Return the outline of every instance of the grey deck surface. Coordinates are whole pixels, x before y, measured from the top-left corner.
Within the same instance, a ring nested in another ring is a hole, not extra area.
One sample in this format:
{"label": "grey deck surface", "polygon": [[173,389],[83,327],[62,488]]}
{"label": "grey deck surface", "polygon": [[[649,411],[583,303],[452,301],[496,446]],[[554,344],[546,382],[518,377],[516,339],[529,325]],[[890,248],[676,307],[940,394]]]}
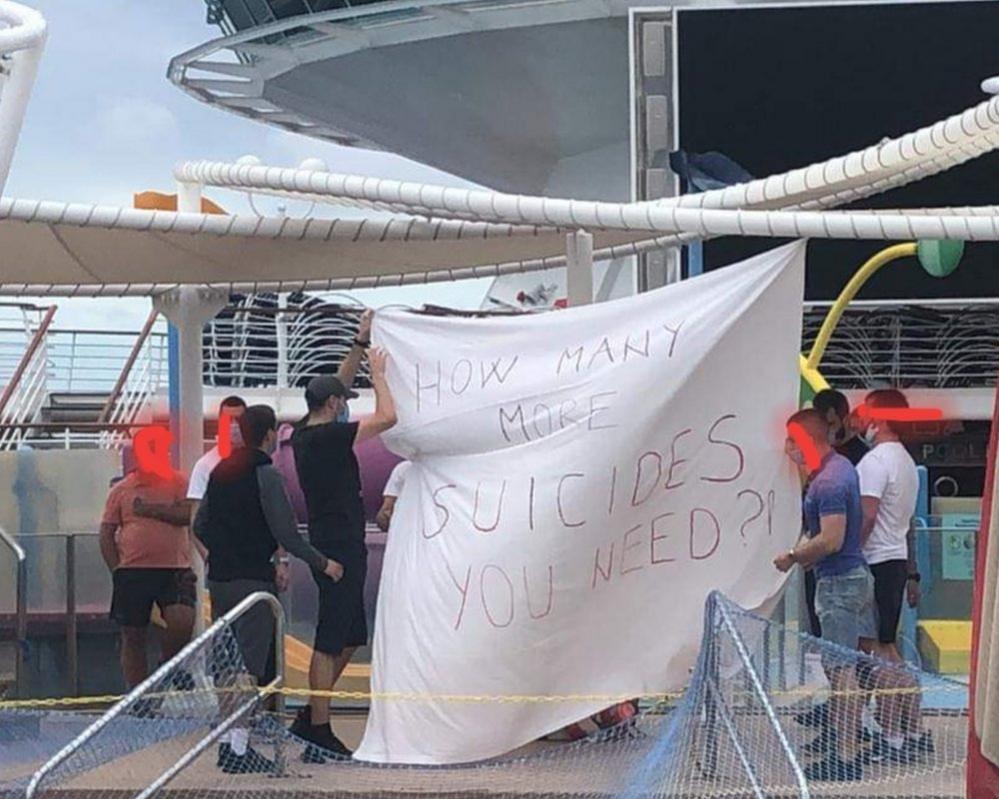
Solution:
{"label": "grey deck surface", "polygon": [[[454,797],[608,797],[618,795],[635,759],[645,754],[645,748],[628,741],[579,746],[539,742],[519,752],[526,757],[510,762],[462,767],[423,768],[381,767],[355,763],[307,765],[300,762],[301,747],[296,744],[286,745],[287,775],[279,778],[262,775],[225,775],[216,768],[214,746],[196,760],[159,795],[165,799],[221,799],[222,795],[239,798],[314,799],[333,797],[348,799],[443,796]],[[122,799],[132,797],[190,748],[199,735],[178,736],[91,770],[42,793],[47,799]],[[811,785],[813,796],[834,797],[963,797],[963,764],[953,763],[936,769],[922,765],[900,768],[867,767],[864,783]],[[748,797],[745,780],[723,752],[719,779],[689,781],[680,796]],[[957,745],[966,730],[965,718],[943,717],[926,720],[941,746]],[[335,717],[334,728],[349,746],[356,746],[362,734],[365,716]],[[794,786],[776,772],[768,774],[764,765],[760,775],[769,796],[795,795]],[[273,754],[272,745],[261,745],[262,753]]]}

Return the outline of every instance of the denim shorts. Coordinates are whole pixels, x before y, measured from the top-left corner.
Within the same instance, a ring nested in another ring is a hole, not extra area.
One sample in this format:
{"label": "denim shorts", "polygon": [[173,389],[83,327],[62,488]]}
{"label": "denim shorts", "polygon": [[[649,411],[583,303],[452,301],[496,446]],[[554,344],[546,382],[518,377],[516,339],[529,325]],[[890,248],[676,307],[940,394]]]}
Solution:
{"label": "denim shorts", "polygon": [[[874,578],[865,564],[843,574],[818,577],[816,588],[815,607],[821,627],[823,640],[836,644],[851,650],[857,650],[859,638],[875,638],[877,634],[877,620],[874,602]],[[826,662],[830,667],[837,664]],[[824,660],[837,659],[833,656]]]}

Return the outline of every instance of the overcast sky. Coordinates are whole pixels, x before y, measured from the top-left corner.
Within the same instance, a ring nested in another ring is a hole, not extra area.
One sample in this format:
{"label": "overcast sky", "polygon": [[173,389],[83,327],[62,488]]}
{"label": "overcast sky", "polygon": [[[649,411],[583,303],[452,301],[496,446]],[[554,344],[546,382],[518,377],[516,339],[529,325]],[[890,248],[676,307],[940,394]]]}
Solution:
{"label": "overcast sky", "polygon": [[[244,154],[255,154],[268,164],[293,166],[309,155],[320,157],[335,171],[463,185],[457,178],[390,154],[339,147],[265,126],[196,102],[169,83],[165,76],[169,58],[221,34],[206,22],[204,0],[141,2],[134,0],[21,0],[41,11],[49,25],[48,40],[4,195],[14,197],[130,206],[134,192],[152,188],[173,193],[172,168],[176,162],[187,159],[233,160]],[[490,281],[485,279],[455,283],[353,292],[354,296],[373,306],[399,302],[417,306],[424,301],[459,307],[477,307]],[[149,300],[76,300],[61,300],[57,326],[138,328],[148,313]],[[249,212],[245,199],[231,192],[207,193],[232,212]],[[288,213],[305,211],[290,203]]]}

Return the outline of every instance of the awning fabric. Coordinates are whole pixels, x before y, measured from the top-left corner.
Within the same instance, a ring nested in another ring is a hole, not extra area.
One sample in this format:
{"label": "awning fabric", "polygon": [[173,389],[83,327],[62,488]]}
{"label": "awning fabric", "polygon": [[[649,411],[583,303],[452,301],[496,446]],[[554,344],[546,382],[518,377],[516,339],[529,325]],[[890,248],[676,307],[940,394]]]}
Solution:
{"label": "awning fabric", "polygon": [[[538,258],[565,258],[566,230],[445,220],[394,219],[289,219],[154,211],[0,199],[0,294],[157,294],[178,284],[209,284],[244,291],[365,287],[489,275],[536,266]],[[647,232],[608,231],[595,233],[595,246],[604,247],[650,238]]]}

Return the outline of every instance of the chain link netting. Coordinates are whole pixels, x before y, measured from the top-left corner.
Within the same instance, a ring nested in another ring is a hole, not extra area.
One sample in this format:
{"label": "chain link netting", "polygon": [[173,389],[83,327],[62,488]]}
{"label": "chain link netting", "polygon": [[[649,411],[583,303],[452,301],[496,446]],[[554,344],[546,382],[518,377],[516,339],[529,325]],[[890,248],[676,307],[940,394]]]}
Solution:
{"label": "chain link netting", "polygon": [[[101,718],[67,758],[37,779],[32,795],[49,799],[119,799],[138,796],[183,757],[192,759],[158,794],[187,799],[230,799],[312,793],[326,797],[473,796],[506,797],[743,797],[817,796],[946,797],[963,795],[967,688],[963,684],[837,647],[741,609],[716,593],[707,602],[701,651],[685,693],[638,700],[638,712],[618,724],[572,742],[538,741],[500,759],[463,766],[380,766],[333,757],[312,764],[307,744],[293,736],[246,671],[232,627],[223,626],[157,677],[140,694],[125,701]],[[4,718],[21,720],[14,746],[0,746],[4,799],[24,796],[40,762],[86,724],[86,714],[9,711]],[[245,730],[258,770],[245,774],[223,762],[230,728]],[[334,725],[349,744],[356,744],[364,725],[363,715],[334,716]],[[851,756],[859,768],[854,774],[815,771],[834,756]],[[474,701],[506,701],[506,697],[477,697]],[[417,696],[397,701],[428,701]]]}

